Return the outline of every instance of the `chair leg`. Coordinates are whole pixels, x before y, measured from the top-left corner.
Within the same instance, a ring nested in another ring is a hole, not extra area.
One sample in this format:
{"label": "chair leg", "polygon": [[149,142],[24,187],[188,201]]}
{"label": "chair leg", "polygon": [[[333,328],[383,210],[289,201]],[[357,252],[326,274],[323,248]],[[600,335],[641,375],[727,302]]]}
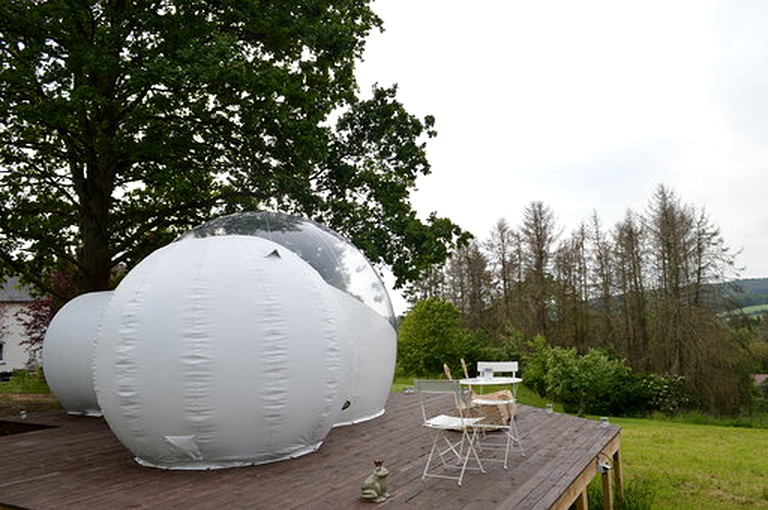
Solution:
{"label": "chair leg", "polygon": [[433,438],[432,446],[425,466],[422,478],[423,481],[427,477],[434,453],[437,448],[438,437],[436,433]]}
{"label": "chair leg", "polygon": [[[513,420],[510,420],[508,424],[500,427],[502,435],[494,439],[487,435],[485,429],[482,429],[478,436],[478,440],[476,444],[476,448],[479,453],[483,455],[483,459],[487,461],[501,462],[504,469],[508,469],[510,452],[517,447],[524,458],[526,456],[520,438],[517,427]],[[493,452],[497,452],[497,457],[491,457]]]}
{"label": "chair leg", "polygon": [[525,457],[526,455],[524,451],[518,430],[515,421],[511,419],[510,424],[510,431],[513,432],[513,442],[516,442],[522,456]]}
{"label": "chair leg", "polygon": [[[461,485],[467,466],[471,452],[473,454],[478,465],[479,469],[482,473],[485,473],[481,460],[476,449],[477,439],[477,429],[472,429],[472,434],[468,438],[467,450],[459,477],[458,481],[458,485]],[[468,436],[468,432],[464,431],[464,436]],[[462,442],[465,440],[462,437]]]}
{"label": "chair leg", "polygon": [[[457,466],[452,466],[446,461],[445,456],[448,452],[452,452],[456,456],[457,464],[460,464],[462,458],[463,444],[463,439],[459,446],[459,450],[456,449],[456,443],[452,443],[443,431],[437,431],[432,433],[433,440],[432,444],[425,468],[423,472],[422,480],[429,476],[429,470],[436,453],[439,458],[443,468],[454,468]],[[447,448],[445,448],[441,445],[442,441],[445,441]]]}
{"label": "chair leg", "polygon": [[[484,467],[476,449],[477,441],[477,430],[473,429],[471,435],[466,431],[462,431],[462,440],[453,444],[443,431],[434,433],[432,445],[422,476],[422,480],[428,477],[444,478],[456,480],[460,486],[462,483],[465,472],[468,468],[469,456],[473,456],[479,470],[483,473],[485,473]],[[436,455],[440,458],[443,469],[460,469],[458,476],[445,475],[441,473],[429,472]],[[449,465],[445,457],[451,451],[456,457],[457,462],[453,465]],[[449,447],[443,448],[441,444],[443,439]]]}

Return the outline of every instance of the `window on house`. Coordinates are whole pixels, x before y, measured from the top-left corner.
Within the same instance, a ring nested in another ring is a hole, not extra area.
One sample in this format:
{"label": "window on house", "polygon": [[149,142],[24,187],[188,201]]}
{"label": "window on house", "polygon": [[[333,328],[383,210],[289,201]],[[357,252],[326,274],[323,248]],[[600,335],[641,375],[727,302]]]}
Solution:
{"label": "window on house", "polygon": [[4,363],[5,360],[4,355],[4,345],[5,345],[3,341],[0,341],[0,364]]}

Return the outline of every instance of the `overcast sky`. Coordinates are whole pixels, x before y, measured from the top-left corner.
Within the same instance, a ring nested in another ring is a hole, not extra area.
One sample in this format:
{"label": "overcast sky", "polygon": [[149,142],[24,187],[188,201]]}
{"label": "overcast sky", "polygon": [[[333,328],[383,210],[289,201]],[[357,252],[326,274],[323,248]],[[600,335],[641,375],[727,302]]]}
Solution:
{"label": "overcast sky", "polygon": [[372,7],[384,21],[385,32],[372,34],[357,75],[364,96],[368,98],[371,84],[399,85],[398,97],[413,115],[435,115],[438,136],[427,143],[432,175],[420,178],[411,202],[423,216],[434,210],[484,240],[499,217],[518,227],[525,205],[541,200],[551,208],[567,234],[595,211],[607,230],[622,218],[629,207],[643,213],[657,185],[665,184],[686,204],[704,208],[733,251],[742,250],[736,262],[745,268],[741,277],[768,277],[768,208],[766,180],[768,165],[768,2],[755,0],[707,1],[478,0],[474,2],[447,0],[376,0]]}

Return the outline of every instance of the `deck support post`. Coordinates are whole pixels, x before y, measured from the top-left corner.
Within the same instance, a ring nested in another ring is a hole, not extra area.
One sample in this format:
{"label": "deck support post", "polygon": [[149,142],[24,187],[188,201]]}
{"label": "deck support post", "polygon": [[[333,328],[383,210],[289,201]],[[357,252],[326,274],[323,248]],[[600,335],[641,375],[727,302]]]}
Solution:
{"label": "deck support post", "polygon": [[586,490],[583,490],[578,496],[575,502],[576,510],[588,510],[588,494]]}
{"label": "deck support post", "polygon": [[618,448],[613,455],[613,465],[614,487],[614,491],[616,495],[616,506],[620,509],[623,505],[623,476],[620,452]]}
{"label": "deck support post", "polygon": [[612,510],[612,500],[610,474],[606,471],[601,473],[602,482],[603,498],[603,510]]}

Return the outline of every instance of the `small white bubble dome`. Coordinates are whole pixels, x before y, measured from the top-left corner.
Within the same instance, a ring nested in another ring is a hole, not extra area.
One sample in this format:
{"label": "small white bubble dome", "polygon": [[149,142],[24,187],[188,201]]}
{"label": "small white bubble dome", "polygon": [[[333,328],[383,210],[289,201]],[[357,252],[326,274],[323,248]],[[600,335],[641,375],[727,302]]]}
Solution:
{"label": "small white bubble dome", "polygon": [[94,354],[94,342],[102,314],[112,295],[111,291],[85,293],[66,303],[55,315],[47,329],[43,345],[43,366],[48,385],[58,400],[68,413],[90,416],[101,416],[93,385],[92,372],[92,365]]}
{"label": "small white bubble dome", "polygon": [[94,381],[98,402],[111,429],[142,465],[170,469],[212,469],[265,463],[315,452],[342,411],[353,357],[340,317],[339,300],[332,289],[311,266],[285,247],[262,238],[235,235],[185,240],[157,250],[133,269],[118,286],[103,315],[95,346]]}
{"label": "small white bubble dome", "polygon": [[323,279],[332,287],[339,302],[339,333],[345,337],[351,351],[348,385],[344,389],[344,408],[334,424],[343,425],[362,422],[380,416],[384,411],[395,369],[397,338],[393,308],[384,284],[376,271],[360,250],[333,230],[307,219],[276,212],[245,212],[220,217],[195,228],[180,238],[180,241],[217,236],[244,235],[267,239],[291,250],[318,272]]}

